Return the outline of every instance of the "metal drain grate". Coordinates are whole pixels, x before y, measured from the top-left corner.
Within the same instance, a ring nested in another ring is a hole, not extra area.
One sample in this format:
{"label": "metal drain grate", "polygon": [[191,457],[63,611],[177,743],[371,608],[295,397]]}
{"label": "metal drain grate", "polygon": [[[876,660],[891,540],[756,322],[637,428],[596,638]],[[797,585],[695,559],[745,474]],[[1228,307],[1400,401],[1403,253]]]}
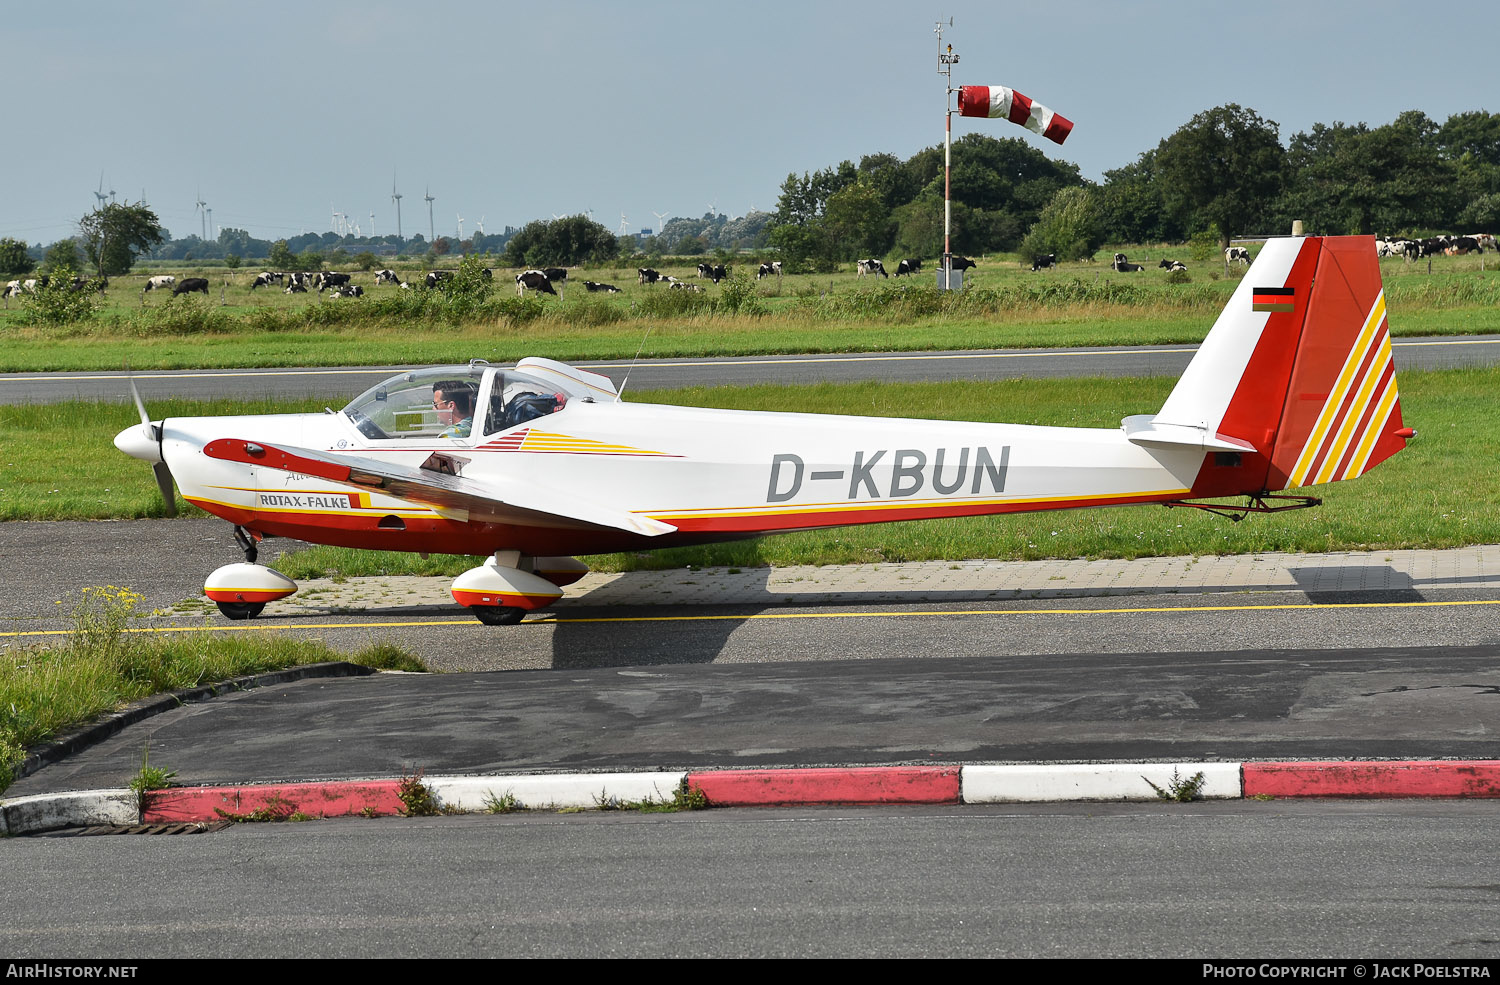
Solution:
{"label": "metal drain grate", "polygon": [[102,835],[173,835],[211,833],[230,826],[228,820],[209,823],[192,823],[148,824],[125,826],[95,826],[59,829],[35,833],[39,837],[72,837]]}

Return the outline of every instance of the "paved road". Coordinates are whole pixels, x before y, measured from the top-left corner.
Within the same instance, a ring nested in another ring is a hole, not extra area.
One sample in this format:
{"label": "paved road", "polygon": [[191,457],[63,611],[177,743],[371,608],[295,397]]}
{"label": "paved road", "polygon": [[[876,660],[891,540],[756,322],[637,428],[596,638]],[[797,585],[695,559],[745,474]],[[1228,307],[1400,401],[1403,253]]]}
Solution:
{"label": "paved road", "polygon": [[[19,969],[45,956],[69,958],[68,967],[142,958],[761,957],[951,958],[955,957],[1242,958],[1250,972],[1267,966],[1290,978],[1293,958],[1467,958],[1490,969],[1496,953],[1493,802],[1275,803],[1016,805],[1001,807],[724,810],[669,815],[602,812],[244,825],[193,837],[17,838],[4,843],[7,893],[0,947]],[[1184,964],[1150,969],[1202,979],[1201,966]],[[1390,976],[1415,970],[1410,959]]]}
{"label": "paved road", "polygon": [[[827,569],[671,572],[602,578],[571,593],[550,615],[512,627],[484,627],[443,598],[447,579],[336,586],[348,595],[277,609],[252,623],[229,624],[201,609],[138,626],[177,634],[269,632],[319,638],[349,650],[385,638],[420,653],[449,675],[293,681],[181,708],[129,728],[107,742],[20,781],[10,794],[119,785],[137,770],[145,741],[189,783],[391,774],[414,764],[435,773],[1018,760],[1492,757],[1497,728],[1500,547],[1461,551],[1232,559],[855,566]],[[220,520],[0,524],[0,647],[46,642],[65,622],[56,603],[90,582],[131,585],[160,607],[196,594],[204,572],[234,553]]]}
{"label": "paved road", "polygon": [[[998,380],[1020,377],[1179,376],[1197,347],[1190,345],[1093,348],[845,354],[644,360],[634,365],[628,360],[575,363],[581,367],[610,376],[618,385],[628,376],[628,390],[781,382],[794,383],[882,381]],[[314,368],[156,371],[134,374],[145,401],[164,396],[198,399],[323,398],[338,406],[404,367],[332,367]],[[125,373],[0,373],[0,404],[40,403],[74,399],[122,401],[130,399]],[[1398,339],[1392,343],[1398,370],[1490,365],[1500,360],[1500,335]]]}

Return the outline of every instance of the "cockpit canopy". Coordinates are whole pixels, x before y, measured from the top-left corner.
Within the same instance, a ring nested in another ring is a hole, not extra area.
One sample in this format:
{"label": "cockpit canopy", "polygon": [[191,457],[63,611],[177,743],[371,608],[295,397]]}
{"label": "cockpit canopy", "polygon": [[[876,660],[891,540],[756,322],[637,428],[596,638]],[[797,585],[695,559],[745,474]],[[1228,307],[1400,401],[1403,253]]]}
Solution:
{"label": "cockpit canopy", "polygon": [[378,439],[430,438],[439,436],[446,426],[433,403],[435,390],[468,388],[476,392],[473,436],[493,434],[518,424],[518,412],[536,412],[538,403],[547,405],[547,411],[561,409],[567,398],[551,383],[525,373],[500,369],[477,362],[469,365],[429,367],[398,374],[367,390],[342,410],[367,438]]}

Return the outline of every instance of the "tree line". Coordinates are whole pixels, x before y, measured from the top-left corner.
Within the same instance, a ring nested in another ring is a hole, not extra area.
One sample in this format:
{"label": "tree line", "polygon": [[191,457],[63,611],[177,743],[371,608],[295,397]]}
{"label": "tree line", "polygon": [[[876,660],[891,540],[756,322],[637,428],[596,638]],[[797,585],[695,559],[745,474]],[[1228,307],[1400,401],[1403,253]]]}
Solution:
{"label": "tree line", "polygon": [[[1202,112],[1128,166],[1105,172],[1103,183],[1087,182],[1072,163],[1052,160],[1023,139],[968,134],[954,143],[952,170],[952,246],[955,253],[1021,252],[1089,256],[1103,243],[1173,242],[1209,234],[1226,247],[1231,236],[1287,232],[1298,218],[1309,232],[1336,234],[1416,234],[1440,231],[1489,231],[1500,227],[1500,114],[1478,111],[1459,113],[1438,124],[1418,110],[1405,111],[1387,126],[1319,124],[1281,144],[1278,124],[1233,103]],[[770,241],[788,260],[817,268],[866,256],[934,256],[943,253],[943,149],[933,146],[904,160],[878,153],[816,172],[789,175],[782,185]]]}
{"label": "tree line", "polygon": [[[954,142],[952,162],[952,248],[959,255],[1003,252],[1088,257],[1104,243],[1178,242],[1208,236],[1226,245],[1232,236],[1288,232],[1294,219],[1315,233],[1412,235],[1500,230],[1500,115],[1481,110],[1454,114],[1440,125],[1418,110],[1406,110],[1385,126],[1321,122],[1282,143],[1278,124],[1234,103],[1202,111],[1133,162],[1089,182],[1070,161],[1054,160],[1026,140],[969,133]],[[332,232],[306,234],[273,242],[227,227],[212,241],[193,236],[175,240],[150,216],[155,235],[142,240],[137,206],[109,204],[81,221],[79,235],[46,248],[0,238],[0,273],[16,275],[42,264],[82,269],[81,248],[98,272],[115,271],[129,258],[237,260],[263,258],[280,269],[353,252],[439,257],[450,254],[493,253],[513,267],[608,261],[638,253],[686,255],[772,249],[794,270],[823,270],[861,257],[935,257],[943,252],[943,148],[935,145],[906,158],[879,152],[817,171],[788,174],[774,210],[733,218],[711,212],[698,219],[675,217],[650,237],[618,236],[583,215],[536,221],[498,235],[475,234],[467,239],[340,236]],[[101,267],[97,254],[101,244],[110,252]]]}

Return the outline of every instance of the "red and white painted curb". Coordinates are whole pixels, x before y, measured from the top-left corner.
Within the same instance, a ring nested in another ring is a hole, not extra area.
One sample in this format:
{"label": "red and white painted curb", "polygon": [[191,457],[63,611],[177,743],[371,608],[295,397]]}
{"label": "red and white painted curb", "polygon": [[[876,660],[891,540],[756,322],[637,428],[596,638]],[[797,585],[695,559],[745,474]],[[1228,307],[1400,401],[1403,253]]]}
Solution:
{"label": "red and white painted curb", "polygon": [[[1500,761],[1409,761],[1293,762],[961,765],[417,777],[437,808],[448,811],[595,809],[645,802],[671,802],[680,791],[700,790],[709,807],[1151,801],[1201,773],[1198,799],[1279,798],[1500,798]],[[141,805],[133,791],[116,789],[35,795],[0,801],[0,835],[18,835],[66,827],[119,826],[280,817],[393,816],[409,811],[400,794],[413,778],[178,788],[150,792]]]}

